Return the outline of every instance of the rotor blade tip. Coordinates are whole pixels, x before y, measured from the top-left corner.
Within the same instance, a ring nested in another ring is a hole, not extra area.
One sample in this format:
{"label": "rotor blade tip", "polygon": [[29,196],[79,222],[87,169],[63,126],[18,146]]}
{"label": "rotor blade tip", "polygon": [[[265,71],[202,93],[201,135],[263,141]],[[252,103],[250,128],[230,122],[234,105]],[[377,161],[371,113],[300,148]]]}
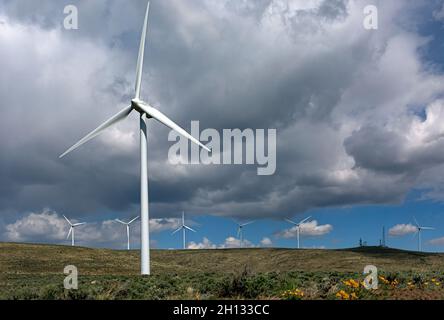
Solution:
{"label": "rotor blade tip", "polygon": [[67,154],[69,152],[65,152],[59,156],[59,160],[60,159],[64,158]]}

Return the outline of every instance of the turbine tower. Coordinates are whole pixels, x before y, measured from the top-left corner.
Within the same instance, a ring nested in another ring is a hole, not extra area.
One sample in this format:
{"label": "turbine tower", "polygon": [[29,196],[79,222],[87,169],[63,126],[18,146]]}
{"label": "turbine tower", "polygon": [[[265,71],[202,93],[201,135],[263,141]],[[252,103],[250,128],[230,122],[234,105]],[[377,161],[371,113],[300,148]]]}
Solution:
{"label": "turbine tower", "polygon": [[238,227],[237,235],[240,240],[240,248],[243,248],[243,240],[244,242],[243,235],[243,229],[244,227],[253,223],[255,222],[253,221],[245,223],[242,224],[237,222],[235,223],[239,226]]}
{"label": "turbine tower", "polygon": [[418,239],[418,251],[420,252],[422,251],[421,236],[421,232],[424,230],[433,230],[436,228],[420,226],[418,222],[415,217],[412,218],[414,219],[416,226],[417,229],[414,235],[417,235]]}
{"label": "turbine tower", "polygon": [[383,226],[382,231],[382,245],[384,248],[387,247],[386,244],[386,237],[385,226]]}
{"label": "turbine tower", "polygon": [[135,91],[135,97],[131,101],[131,105],[122,110],[91,132],[60,156],[61,158],[100,134],[106,129],[127,118],[131,112],[135,111],[140,114],[140,159],[141,163],[140,178],[141,220],[141,275],[151,275],[150,267],[149,218],[148,183],[148,172],[147,125],[148,120],[152,119],[156,120],[166,126],[208,151],[212,151],[205,146],[160,111],[156,109],[147,103],[141,100],[141,87],[145,45],[147,30],[150,2],[148,1],[141,38],[136,72]]}
{"label": "turbine tower", "polygon": [[75,228],[79,226],[87,224],[85,222],[81,223],[75,223],[73,224],[64,214],[63,216],[68,223],[69,223],[70,227],[68,234],[66,239],[69,239],[70,234],[71,236],[71,245],[74,246],[75,246]]}
{"label": "turbine tower", "polygon": [[300,249],[300,229],[301,225],[311,218],[311,216],[302,220],[298,223],[295,222],[290,219],[286,218],[285,220],[291,224],[295,225],[296,226],[297,236],[297,248]]}
{"label": "turbine tower", "polygon": [[192,231],[192,232],[196,233],[196,231],[190,227],[185,224],[185,214],[183,211],[182,216],[182,225],[176,230],[171,234],[173,235],[182,230],[183,240],[183,248],[185,251],[186,247],[186,230]]}
{"label": "turbine tower", "polygon": [[130,250],[130,225],[138,219],[139,219],[139,216],[137,216],[137,217],[128,222],[125,222],[119,219],[115,219],[115,221],[126,226],[127,236],[127,250]]}

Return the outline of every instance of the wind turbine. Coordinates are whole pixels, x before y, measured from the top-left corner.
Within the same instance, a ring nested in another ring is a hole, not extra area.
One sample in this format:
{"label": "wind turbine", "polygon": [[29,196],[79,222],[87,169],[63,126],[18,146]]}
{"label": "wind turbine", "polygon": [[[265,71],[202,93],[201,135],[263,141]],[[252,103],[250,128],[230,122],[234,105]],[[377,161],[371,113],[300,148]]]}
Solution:
{"label": "wind turbine", "polygon": [[67,237],[68,240],[69,238],[70,234],[72,238],[71,240],[72,246],[75,246],[75,228],[79,226],[87,224],[85,222],[81,223],[77,223],[73,224],[64,214],[63,216],[68,223],[69,223],[70,227]]}
{"label": "wind turbine", "polygon": [[418,222],[414,216],[413,218],[414,220],[416,225],[417,231],[413,234],[418,236],[418,251],[420,252],[422,251],[421,244],[421,231],[424,230],[433,230],[436,228],[420,226]]}
{"label": "wind turbine", "polygon": [[141,211],[141,275],[150,275],[150,254],[149,231],[149,212],[148,189],[148,162],[147,158],[148,154],[147,137],[147,120],[154,119],[168,127],[211,153],[211,150],[205,146],[160,111],[149,105],[148,103],[141,100],[141,87],[145,45],[147,30],[150,2],[148,1],[141,38],[136,72],[135,91],[135,97],[131,101],[131,105],[122,110],[91,132],[60,156],[61,159],[66,155],[100,134],[106,129],[127,118],[132,111],[137,111],[140,115],[140,158],[141,164],[140,177]]}
{"label": "wind turbine", "polygon": [[298,223],[295,222],[287,218],[285,220],[291,224],[295,225],[296,226],[297,236],[297,248],[300,249],[300,228],[302,224],[311,218],[311,216],[302,220]]}
{"label": "wind turbine", "polygon": [[126,226],[127,236],[127,250],[130,250],[130,225],[138,219],[139,219],[139,216],[137,216],[137,217],[128,222],[125,222],[119,219],[115,219],[115,221]]}
{"label": "wind turbine", "polygon": [[240,248],[244,247],[243,246],[243,240],[244,242],[243,235],[243,229],[244,227],[253,223],[255,222],[253,221],[252,221],[245,223],[242,224],[235,221],[238,226],[238,228],[237,235],[240,240]]}
{"label": "wind turbine", "polygon": [[195,230],[185,224],[185,214],[183,211],[182,216],[182,225],[176,230],[171,234],[173,235],[182,230],[183,236],[183,248],[185,251],[186,247],[186,230],[193,231],[191,232],[196,232]]}

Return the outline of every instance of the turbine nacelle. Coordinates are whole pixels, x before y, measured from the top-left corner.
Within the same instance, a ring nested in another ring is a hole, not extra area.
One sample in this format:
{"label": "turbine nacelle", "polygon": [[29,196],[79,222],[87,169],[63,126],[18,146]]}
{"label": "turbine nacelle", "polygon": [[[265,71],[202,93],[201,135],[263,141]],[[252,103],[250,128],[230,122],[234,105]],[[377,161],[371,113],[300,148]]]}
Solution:
{"label": "turbine nacelle", "polygon": [[413,237],[417,236],[418,240],[418,251],[422,252],[421,239],[421,235],[422,231],[427,230],[434,230],[436,229],[432,227],[428,227],[422,226],[420,225],[415,217],[413,217],[416,227],[416,231],[413,236]]}
{"label": "turbine nacelle", "polygon": [[130,227],[132,223],[133,223],[141,217],[139,215],[128,222],[122,221],[124,220],[116,219],[114,221],[123,225],[126,227],[127,239],[127,250],[130,250]]}
{"label": "turbine nacelle", "polygon": [[183,232],[183,248],[185,251],[186,247],[186,230],[196,233],[196,231],[190,227],[185,224],[185,214],[183,211],[182,215],[182,219],[181,226],[171,234],[173,235],[181,231]]}
{"label": "turbine nacelle", "polygon": [[68,234],[66,239],[69,239],[70,235],[72,238],[72,246],[76,245],[75,244],[75,240],[74,235],[75,228],[86,224],[85,222],[79,223],[73,223],[64,215],[63,214],[64,219],[68,222],[69,226],[70,226]]}
{"label": "turbine nacelle", "polygon": [[240,248],[244,247],[243,246],[243,231],[244,227],[245,227],[255,222],[256,221],[252,221],[245,223],[241,223],[234,220],[238,227],[237,232],[237,237],[239,238],[240,242]]}
{"label": "turbine nacelle", "polygon": [[297,244],[298,250],[300,247],[300,234],[302,230],[301,231],[301,226],[308,221],[311,217],[310,215],[309,217],[308,217],[304,219],[299,222],[298,223],[288,218],[285,218],[285,222],[286,221],[291,224],[295,226],[296,228]]}
{"label": "turbine nacelle", "polygon": [[[142,109],[141,105],[143,104],[147,105],[147,103],[137,98],[135,98],[131,100],[131,108],[136,111],[140,113],[141,114],[147,113]],[[149,114],[147,114],[147,118],[149,119],[152,118]]]}

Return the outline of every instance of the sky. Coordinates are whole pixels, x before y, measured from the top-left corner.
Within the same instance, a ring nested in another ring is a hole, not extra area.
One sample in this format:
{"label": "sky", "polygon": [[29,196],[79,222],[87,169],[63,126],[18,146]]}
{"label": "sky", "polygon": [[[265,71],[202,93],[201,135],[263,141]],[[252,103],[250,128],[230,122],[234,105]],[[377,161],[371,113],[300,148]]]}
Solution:
{"label": "sky", "polygon": [[[257,175],[257,165],[173,165],[168,156],[174,142],[168,140],[169,130],[156,122],[149,122],[150,214],[153,246],[166,249],[181,247],[180,235],[170,235],[180,224],[178,219],[185,210],[188,224],[197,230],[196,234],[188,234],[189,248],[228,248],[239,246],[235,221],[256,221],[245,228],[245,245],[253,247],[295,247],[296,230],[284,218],[299,221],[311,215],[311,220],[302,226],[302,246],[308,248],[344,248],[358,246],[360,237],[370,245],[378,245],[385,225],[389,247],[416,250],[414,220],[436,229],[423,232],[423,250],[444,252],[444,1],[379,0],[194,0],[152,0],[141,96],[189,131],[192,121],[199,121],[201,129],[277,130],[276,171],[268,176]],[[139,153],[138,120],[135,114],[62,160],[57,157],[80,138],[127,105],[133,96],[137,54],[146,1],[142,0],[40,0],[0,0],[0,241],[70,244],[66,239],[68,227],[63,217],[89,223],[75,231],[79,245],[120,249],[125,247],[125,229],[113,219],[131,219],[139,213]],[[78,9],[78,30],[64,29],[64,9],[69,3]],[[364,29],[364,7],[374,5],[378,10],[378,29]],[[133,247],[139,246],[139,223],[132,227]]]}

